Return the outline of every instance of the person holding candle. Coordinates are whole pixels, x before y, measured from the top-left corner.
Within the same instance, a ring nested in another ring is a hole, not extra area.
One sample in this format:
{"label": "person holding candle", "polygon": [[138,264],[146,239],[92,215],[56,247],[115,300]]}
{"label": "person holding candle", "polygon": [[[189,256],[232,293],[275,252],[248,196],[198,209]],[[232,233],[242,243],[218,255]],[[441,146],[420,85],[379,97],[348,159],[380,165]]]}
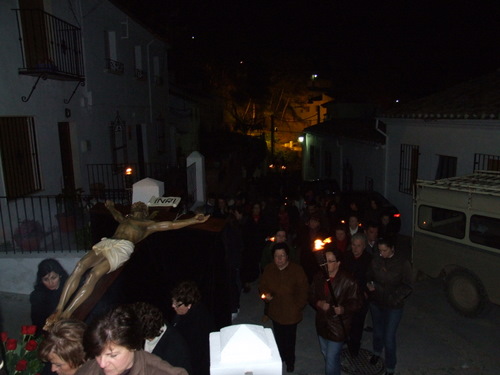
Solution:
{"label": "person holding candle", "polygon": [[311,288],[310,303],[316,310],[315,324],[322,353],[325,359],[325,375],[341,375],[341,364],[340,357],[342,346],[349,336],[352,314],[361,307],[362,301],[357,282],[348,272],[341,269],[343,254],[333,243],[327,243],[324,248],[323,270],[315,275]]}
{"label": "person holding candle", "polygon": [[266,244],[263,250],[261,259],[260,264],[261,271],[263,271],[267,265],[273,262],[273,254],[272,247],[277,243],[286,242],[289,247],[290,251],[290,255],[289,256],[290,260],[296,262],[296,250],[295,248],[288,239],[287,231],[283,229],[278,229],[272,237],[266,239]]}
{"label": "person holding candle", "polygon": [[307,303],[308,289],[308,284],[307,277],[301,266],[289,261],[289,248],[285,241],[274,245],[272,249],[273,255],[273,263],[268,264],[265,268],[259,283],[259,293],[261,293],[261,298],[268,303],[267,316],[273,321],[273,329],[280,355],[286,366],[287,372],[293,372],[295,363],[295,349],[297,324],[302,320],[303,314],[303,310]]}

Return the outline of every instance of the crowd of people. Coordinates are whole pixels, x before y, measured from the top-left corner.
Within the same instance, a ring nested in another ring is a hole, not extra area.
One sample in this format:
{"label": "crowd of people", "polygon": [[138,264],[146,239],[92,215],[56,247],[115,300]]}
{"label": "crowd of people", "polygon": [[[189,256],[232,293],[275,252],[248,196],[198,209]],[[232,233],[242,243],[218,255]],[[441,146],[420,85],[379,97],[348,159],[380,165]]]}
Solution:
{"label": "crowd of people", "polygon": [[[271,196],[266,199],[250,200],[243,194],[230,198],[219,197],[213,200],[214,204],[206,206],[206,214],[228,219],[226,249],[231,259],[233,291],[232,304],[233,317],[238,316],[240,291],[249,292],[253,282],[259,279],[259,292],[265,303],[263,321],[271,320],[280,355],[288,372],[294,372],[296,332],[297,325],[302,319],[302,311],[308,303],[317,310],[316,325],[321,351],[325,358],[326,375],[340,374],[340,350],[346,343],[350,356],[358,357],[368,312],[373,318],[373,353],[369,363],[376,365],[384,352],[387,375],[394,373],[396,364],[396,330],[403,311],[404,299],[411,293],[411,274],[410,263],[398,254],[394,249],[397,230],[390,220],[389,214],[381,209],[375,197],[369,199],[369,205],[364,207],[354,200],[343,208],[335,195],[316,195],[311,189],[295,199]],[[329,241],[322,251],[324,262],[320,262],[315,251],[315,241]],[[389,256],[383,251],[388,245],[392,250]]]}
{"label": "crowd of people", "polygon": [[[395,249],[395,234],[387,224],[387,214],[379,209],[375,199],[363,212],[355,201],[342,211],[334,195],[317,196],[309,190],[298,199],[270,196],[266,199],[256,199],[241,192],[230,198],[211,196],[203,210],[204,218],[212,217],[226,220],[221,236],[225,249],[232,319],[239,314],[241,293],[249,293],[258,280],[258,292],[265,303],[263,321],[271,320],[279,352],[288,372],[294,372],[297,327],[308,304],[316,310],[316,332],[325,362],[326,375],[340,374],[340,352],[345,343],[352,357],[358,356],[367,315],[371,313],[373,328],[373,354],[369,362],[375,365],[384,358],[387,374],[394,373],[396,365],[396,331],[403,312],[404,300],[411,292],[411,266]],[[66,317],[51,328],[40,357],[52,364],[52,370],[60,375],[93,373],[121,374],[126,370],[133,372],[209,375],[209,333],[215,330],[214,319],[204,305],[197,285],[192,281],[178,283],[170,295],[175,316],[170,322],[166,320],[159,307],[143,302],[119,306],[85,327]],[[34,291],[31,296],[33,324],[41,328],[59,300],[67,274],[56,261],[49,259],[40,263]],[[50,346],[50,338],[58,335],[69,341],[79,338],[81,345],[67,345],[64,350],[56,345]],[[319,251],[316,246],[317,240],[324,244]],[[80,354],[65,353],[70,348]]]}

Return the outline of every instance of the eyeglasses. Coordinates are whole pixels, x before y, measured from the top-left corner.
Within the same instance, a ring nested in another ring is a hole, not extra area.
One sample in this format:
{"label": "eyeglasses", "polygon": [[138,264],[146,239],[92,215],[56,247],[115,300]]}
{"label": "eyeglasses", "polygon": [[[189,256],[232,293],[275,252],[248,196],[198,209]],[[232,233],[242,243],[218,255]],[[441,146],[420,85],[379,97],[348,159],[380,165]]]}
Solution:
{"label": "eyeglasses", "polygon": [[183,305],[185,304],[182,302],[178,302],[180,303],[172,303],[172,305],[174,308],[178,308],[182,306]]}

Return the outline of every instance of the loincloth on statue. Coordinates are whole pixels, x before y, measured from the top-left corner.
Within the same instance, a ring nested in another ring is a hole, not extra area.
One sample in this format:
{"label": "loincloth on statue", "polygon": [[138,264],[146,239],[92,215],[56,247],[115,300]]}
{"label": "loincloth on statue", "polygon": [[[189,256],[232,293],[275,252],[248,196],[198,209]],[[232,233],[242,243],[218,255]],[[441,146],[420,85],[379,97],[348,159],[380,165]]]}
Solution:
{"label": "loincloth on statue", "polygon": [[100,242],[94,245],[92,249],[97,255],[101,255],[105,257],[108,261],[110,265],[110,270],[107,272],[109,273],[114,271],[120,267],[129,259],[131,255],[134,250],[134,244],[130,241],[122,239],[117,239],[107,238],[103,237]]}

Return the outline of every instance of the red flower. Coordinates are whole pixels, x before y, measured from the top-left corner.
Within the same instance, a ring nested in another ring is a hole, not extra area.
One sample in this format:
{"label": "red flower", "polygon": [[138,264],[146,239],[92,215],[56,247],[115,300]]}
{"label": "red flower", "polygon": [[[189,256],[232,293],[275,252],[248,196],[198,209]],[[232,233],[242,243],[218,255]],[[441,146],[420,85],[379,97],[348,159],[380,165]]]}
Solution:
{"label": "red flower", "polygon": [[23,325],[21,331],[22,334],[25,335],[34,335],[36,332],[36,326],[34,325]]}
{"label": "red flower", "polygon": [[18,371],[22,371],[26,370],[28,361],[24,359],[20,359],[22,360],[19,360],[15,367],[15,370]]}
{"label": "red flower", "polygon": [[8,336],[7,332],[1,332],[0,334],[1,340],[2,342],[6,342],[8,338]]}
{"label": "red flower", "polygon": [[17,347],[17,340],[15,339],[7,339],[6,344],[6,350],[8,351],[15,350]]}
{"label": "red flower", "polygon": [[32,339],[27,342],[25,348],[28,351],[33,351],[37,348],[38,344],[37,341],[36,341]]}

